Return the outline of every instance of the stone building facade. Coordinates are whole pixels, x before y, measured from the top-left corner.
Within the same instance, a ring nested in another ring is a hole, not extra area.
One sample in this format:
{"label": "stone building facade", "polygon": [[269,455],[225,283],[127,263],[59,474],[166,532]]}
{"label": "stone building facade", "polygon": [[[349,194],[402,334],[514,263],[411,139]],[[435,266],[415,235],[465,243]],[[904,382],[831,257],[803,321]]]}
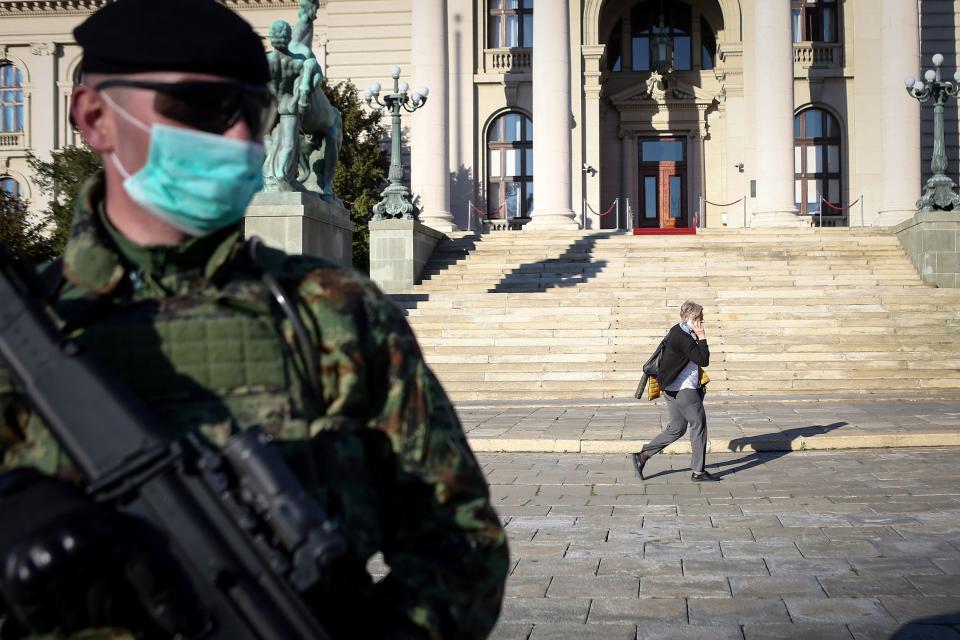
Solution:
{"label": "stone building facade", "polygon": [[[932,149],[931,109],[922,107],[904,91],[903,76],[921,76],[935,50],[944,54],[946,77],[956,69],[960,0],[321,0],[313,46],[330,81],[350,80],[361,90],[375,80],[387,85],[391,65],[401,65],[403,82],[430,87],[428,107],[404,120],[413,192],[419,195],[425,223],[442,231],[475,226],[481,218],[534,231],[539,228],[730,227],[807,224],[822,210],[825,225],[893,225],[912,215]],[[26,163],[27,151],[41,156],[78,140],[68,121],[68,107],[81,56],[70,31],[105,0],[0,0],[0,185],[42,204]],[[224,0],[265,35],[273,19],[296,20],[297,0]],[[947,109],[947,148],[953,171],[957,169],[957,109]],[[860,200],[848,213],[823,205],[823,198],[839,207]]]}

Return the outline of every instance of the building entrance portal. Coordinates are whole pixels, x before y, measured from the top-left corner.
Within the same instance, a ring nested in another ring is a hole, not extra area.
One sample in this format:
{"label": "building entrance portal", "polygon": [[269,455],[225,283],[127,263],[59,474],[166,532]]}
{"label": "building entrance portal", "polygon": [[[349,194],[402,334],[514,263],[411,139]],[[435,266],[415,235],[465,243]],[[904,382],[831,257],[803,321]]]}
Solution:
{"label": "building entrance portal", "polygon": [[672,138],[639,139],[639,188],[640,206],[637,212],[636,226],[642,228],[684,228],[689,226],[687,207],[687,179],[686,144],[684,139]]}

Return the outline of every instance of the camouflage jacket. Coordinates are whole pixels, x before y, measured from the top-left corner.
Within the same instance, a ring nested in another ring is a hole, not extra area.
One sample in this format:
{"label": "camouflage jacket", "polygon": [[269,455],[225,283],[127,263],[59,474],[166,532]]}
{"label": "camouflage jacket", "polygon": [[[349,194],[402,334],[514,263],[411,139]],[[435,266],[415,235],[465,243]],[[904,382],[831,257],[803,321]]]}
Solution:
{"label": "camouflage jacket", "polygon": [[[258,423],[276,438],[278,447],[313,494],[340,523],[349,548],[335,591],[311,604],[334,637],[484,638],[498,616],[509,559],[505,535],[489,500],[488,487],[446,394],[426,364],[401,310],[360,273],[321,260],[266,250],[263,261],[296,302],[317,354],[320,389],[313,389],[303,373],[306,358],[296,358],[294,331],[245,255],[241,229],[232,228],[176,246],[137,247],[116,231],[103,213],[103,177],[95,176],[82,191],[63,261],[63,283],[51,303],[52,313],[64,331],[92,352],[175,430],[198,427],[220,444],[232,432]],[[49,473],[76,479],[70,462],[39,420],[30,411],[0,363],[0,469],[29,464]],[[390,569],[386,577],[375,583],[365,569],[370,558],[379,550]]]}

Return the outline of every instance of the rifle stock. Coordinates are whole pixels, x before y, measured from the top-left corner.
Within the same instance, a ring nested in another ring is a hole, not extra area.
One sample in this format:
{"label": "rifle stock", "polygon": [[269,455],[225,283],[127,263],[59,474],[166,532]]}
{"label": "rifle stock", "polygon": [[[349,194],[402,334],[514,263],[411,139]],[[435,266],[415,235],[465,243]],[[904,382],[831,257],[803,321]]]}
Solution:
{"label": "rifle stock", "polygon": [[[342,552],[344,544],[318,504],[311,499],[258,428],[239,435],[224,450],[241,450],[247,466],[239,465],[196,432],[175,437],[128,390],[74,344],[66,341],[30,289],[31,274],[13,260],[5,246],[0,242],[0,354],[31,405],[88,481],[87,490],[93,499],[148,522],[162,533],[209,616],[210,625],[197,637],[221,640],[325,640],[328,636],[299,595],[318,582],[325,562]],[[282,533],[269,524],[271,514],[280,511],[289,515]]]}

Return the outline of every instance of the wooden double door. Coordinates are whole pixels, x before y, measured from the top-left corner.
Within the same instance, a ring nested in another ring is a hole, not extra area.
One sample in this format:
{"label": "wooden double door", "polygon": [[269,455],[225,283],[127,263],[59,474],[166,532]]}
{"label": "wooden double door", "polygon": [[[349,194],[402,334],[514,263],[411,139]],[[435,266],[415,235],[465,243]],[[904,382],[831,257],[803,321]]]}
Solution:
{"label": "wooden double door", "polygon": [[689,226],[687,187],[686,141],[682,138],[652,138],[639,140],[639,205],[637,213],[637,226],[649,228],[681,228]]}

